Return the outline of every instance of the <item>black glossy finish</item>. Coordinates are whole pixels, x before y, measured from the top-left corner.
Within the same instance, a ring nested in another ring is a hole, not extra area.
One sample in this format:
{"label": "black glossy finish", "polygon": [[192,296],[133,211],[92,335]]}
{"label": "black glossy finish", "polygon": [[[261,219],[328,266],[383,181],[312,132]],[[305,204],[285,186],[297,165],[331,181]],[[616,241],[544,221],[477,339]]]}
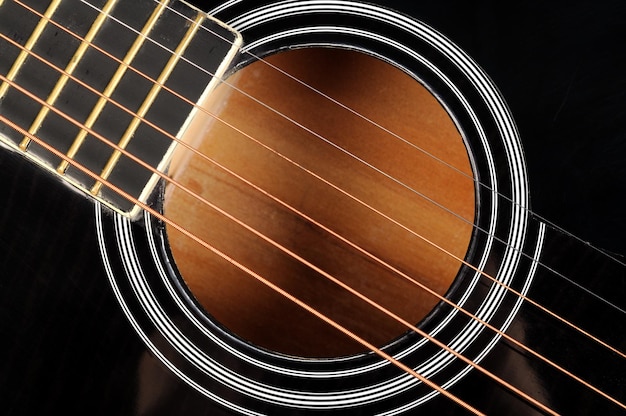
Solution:
{"label": "black glossy finish", "polygon": [[[626,315],[616,308],[626,309],[626,268],[591,246],[626,255],[626,203],[626,58],[621,41],[626,33],[626,6],[621,2],[521,2],[516,5],[486,1],[480,2],[444,1],[415,5],[399,0],[376,2],[419,18],[451,38],[482,66],[499,88],[510,107],[521,134],[529,167],[533,211],[589,242],[590,246],[549,227],[541,262],[612,303],[612,307],[541,266],[529,296],[624,352],[626,348]],[[226,412],[178,379],[147,351],[130,326],[114,297],[102,265],[95,234],[93,203],[19,157],[3,149],[0,153],[0,186],[3,192],[0,225],[0,413],[11,415],[47,413],[123,414],[153,415],[165,414],[218,415]],[[622,401],[626,401],[626,361],[544,314],[526,303],[508,333]],[[620,414],[624,411],[507,342],[501,342],[483,362],[484,366],[533,394],[561,414]],[[532,414],[538,410],[475,371],[451,390],[488,414]],[[460,414],[465,413],[444,398],[436,398],[415,414]],[[217,3],[199,5],[209,10]]]}

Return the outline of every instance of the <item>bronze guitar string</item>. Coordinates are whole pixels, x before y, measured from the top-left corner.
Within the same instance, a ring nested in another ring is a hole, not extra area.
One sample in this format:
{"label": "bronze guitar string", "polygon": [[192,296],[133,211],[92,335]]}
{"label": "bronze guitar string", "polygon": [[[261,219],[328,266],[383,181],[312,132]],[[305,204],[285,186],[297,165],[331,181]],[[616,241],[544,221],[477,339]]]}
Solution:
{"label": "bronze guitar string", "polygon": [[[519,391],[513,386],[492,373],[482,368],[467,358],[453,350],[392,312],[377,304],[296,254],[277,244],[255,230],[237,220],[202,197],[195,194],[187,188],[151,167],[124,149],[123,152],[146,168],[154,171],[164,179],[188,193],[201,200],[205,204],[212,207],[233,220],[269,243],[286,252],[343,288],[397,321],[401,323],[409,329],[415,331],[440,347],[450,352],[462,360],[495,380],[502,385],[519,394],[527,400],[551,414],[550,409],[546,408],[541,403]],[[266,195],[287,208],[309,219],[318,226],[395,272],[447,303],[501,335],[506,336],[498,329],[471,314],[452,302],[389,264],[378,258],[309,217],[253,184],[207,156],[202,155],[205,159],[210,161]],[[51,109],[66,119],[79,127],[83,128],[103,142],[109,143],[104,137],[65,115],[57,109]],[[141,118],[145,122],[172,139],[188,147],[189,145],[181,141],[152,123]],[[11,82],[11,85],[41,104],[43,100],[33,96],[27,91]],[[73,80],[96,94],[102,94],[78,79]],[[113,104],[132,115],[132,111],[111,99],[106,98]],[[45,60],[31,51],[32,56],[43,61]],[[122,150],[118,145],[112,145],[116,150]],[[52,64],[47,64],[60,71],[60,69]],[[2,38],[13,43],[10,39],[6,39],[1,33]],[[520,344],[520,347],[526,347],[517,341],[511,340]]]}
{"label": "bronze guitar string", "polygon": [[[330,280],[408,328],[414,331],[493,379],[502,385],[550,414],[557,414],[544,405],[520,390],[424,332],[412,324],[341,282],[321,269],[280,245],[221,209],[183,185],[160,172],[119,146],[110,142],[99,134],[68,116],[15,83],[0,75],[0,79],[42,105],[48,108],[63,118],[81,128],[85,129],[96,138],[112,147],[158,175],[166,181],[186,192],[259,237],[307,265]],[[461,312],[542,360],[548,364],[601,395],[626,409],[625,405],[548,359],[479,318],[467,311],[388,264],[362,249],[357,248],[369,256],[440,299]],[[188,231],[184,231],[182,227],[161,214],[155,214],[154,209],[145,209],[149,212],[207,248],[207,243],[194,236]],[[134,202],[138,200],[134,198],[129,198],[127,194],[104,180],[103,183],[126,198]],[[20,132],[26,131],[13,123],[6,123]],[[350,334],[345,334],[370,349],[371,343],[366,344],[356,339]],[[74,161],[73,165],[85,170],[79,163]],[[230,258],[226,260],[233,264],[238,263]],[[99,180],[101,176],[93,174],[91,176]],[[71,160],[66,154],[63,159],[67,161]],[[26,136],[32,139],[32,134],[27,132]],[[7,118],[0,116],[1,120],[6,122]],[[41,139],[36,139],[37,143],[41,144]],[[210,247],[211,252],[216,252],[214,248]],[[320,313],[316,311],[315,315],[319,317]],[[141,203],[143,209],[147,205]],[[275,290],[275,284],[270,287]],[[295,302],[300,306],[301,301]],[[258,278],[256,272],[253,277]],[[54,151],[57,156],[60,152]],[[341,241],[347,241],[343,237]],[[1,33],[0,37],[5,38]],[[43,146],[48,150],[48,146]],[[327,318],[322,319],[327,322]],[[314,223],[321,226],[318,222]],[[292,297],[288,298],[293,301]],[[282,202],[285,206],[289,206]]]}
{"label": "bronze guitar string", "polygon": [[[232,174],[250,186],[270,197],[278,203],[306,218],[321,228],[350,245],[354,248],[415,284],[461,312],[509,340],[532,354],[554,366],[558,369],[575,378],[576,377],[536,353],[518,341],[510,337],[488,323],[466,311],[446,298],[438,294],[431,289],[416,281],[407,275],[391,265],[376,257],[352,243],[313,219],[309,217],[253,184],[207,156],[201,155],[207,160],[215,164],[222,169]],[[386,309],[381,307],[336,279],[300,257],[290,252],[288,253],[314,269],[324,276],[360,298],[410,329],[415,331],[444,349],[448,350],[468,364],[473,366],[508,388],[513,389],[509,384],[490,373],[473,363],[465,357],[457,353],[426,334],[405,320]],[[145,122],[164,134],[168,134],[172,140],[180,141],[149,121],[141,119]],[[164,174],[159,174],[174,185],[182,188],[188,193],[193,194],[189,190],[173,180],[169,180]],[[277,245],[246,225],[242,224],[245,228],[274,245]],[[94,93],[98,94],[98,91],[87,85],[83,81],[76,79],[75,81],[79,83]],[[135,114],[129,110],[109,98],[110,102],[130,114]],[[212,206],[214,205],[200,197],[196,196],[197,198],[201,198],[205,204]],[[43,59],[36,54],[31,52],[32,56],[38,59]],[[134,157],[134,158],[145,167],[149,166]],[[102,141],[107,140],[100,136],[97,138]],[[88,130],[92,134],[99,136],[94,131]],[[71,120],[74,124],[79,125],[75,120]],[[184,146],[188,147],[188,144],[181,142]],[[241,224],[238,220],[232,219],[238,223]],[[282,247],[278,248],[282,250],[286,250]],[[41,104],[42,100],[37,99]],[[21,87],[15,87],[21,90]],[[542,405],[536,403],[539,407]],[[118,146],[114,146],[119,150]],[[0,37],[5,37],[0,34]],[[193,151],[197,152],[194,148]]]}
{"label": "bronze guitar string", "polygon": [[[464,357],[460,356],[459,354],[443,345],[442,345],[437,341],[432,339],[425,334],[424,334],[415,327],[398,317],[385,310],[386,311],[384,312],[393,317],[409,327],[409,328],[414,330],[430,339],[432,341],[436,343],[440,346],[449,350],[449,351],[463,359],[471,365],[472,365],[477,366],[469,360]],[[345,285],[344,286],[347,290],[351,290],[354,294],[360,297],[364,300],[377,307],[382,310],[382,308],[378,306],[373,302],[365,298],[361,295],[355,292],[349,288],[346,288]],[[36,99],[41,103],[43,103],[43,101],[38,99],[22,89],[22,88],[15,85],[11,85],[16,88],[17,88],[24,93],[28,94],[31,98]],[[76,124],[80,127],[80,124],[73,120],[71,120],[67,117],[66,117],[68,120]],[[333,281],[337,281],[331,276],[325,275]],[[506,386],[509,387],[504,382],[498,379],[495,379],[498,381],[502,383]],[[92,134],[97,136],[98,135],[94,132],[92,131],[88,131]],[[103,141],[107,140],[100,136],[99,139]],[[169,181],[175,184],[176,186],[180,186],[181,185],[173,182],[173,181]],[[163,178],[167,180],[167,179],[164,174],[161,174]],[[53,109],[53,111],[60,113],[59,110]],[[528,399],[532,402],[533,402],[533,398],[526,398]],[[534,402],[537,405],[541,407],[541,404]],[[320,273],[324,274],[322,270],[318,270]],[[145,163],[141,163],[146,167],[147,166]],[[548,409],[544,409],[544,410],[549,411]],[[5,81],[7,79],[3,77]],[[209,201],[205,201],[206,204]],[[118,148],[118,150],[120,150],[121,151],[122,150]],[[132,155],[128,155],[131,156],[132,158]],[[185,191],[189,192],[188,190]],[[480,370],[480,367],[476,367],[479,368]],[[12,81],[11,84],[13,84]]]}

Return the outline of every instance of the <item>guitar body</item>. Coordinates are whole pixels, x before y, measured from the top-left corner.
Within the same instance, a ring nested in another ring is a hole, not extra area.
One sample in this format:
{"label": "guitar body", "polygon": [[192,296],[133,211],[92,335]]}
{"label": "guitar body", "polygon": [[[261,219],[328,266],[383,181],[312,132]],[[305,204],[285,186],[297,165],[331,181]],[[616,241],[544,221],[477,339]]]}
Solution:
{"label": "guitar body", "polygon": [[[560,414],[622,414],[626,400],[626,359],[579,331],[579,327],[623,353],[626,349],[626,268],[624,264],[626,221],[626,118],[624,102],[626,63],[621,42],[625,34],[626,7],[621,4],[543,4],[497,5],[487,2],[442,1],[426,5],[395,0],[375,1],[367,10],[388,16],[381,20],[348,12],[350,3],[328,1],[308,2],[309,12],[286,11],[274,21],[270,14],[257,25],[243,19],[270,2],[242,1],[196,3],[242,32],[245,45],[301,25],[346,27],[390,37],[393,18],[407,15],[407,29],[395,29],[407,44],[424,28],[411,22],[423,22],[464,51],[495,85],[506,105],[496,111],[482,101],[472,80],[454,66],[454,60],[420,38],[422,46],[408,45],[434,62],[468,100],[489,137],[507,136],[503,125],[511,127],[511,149],[492,138],[484,146],[493,157],[493,179],[482,157],[483,145],[459,99],[422,64],[394,46],[356,34],[336,30],[302,33],[256,44],[252,50],[260,57],[293,46],[335,46],[373,54],[419,77],[446,102],[467,135],[475,176],[498,185],[505,198],[478,189],[475,224],[487,228],[493,223],[495,242],[475,230],[465,260],[495,274],[508,267],[509,247],[517,244],[522,255],[511,263],[510,286],[564,319],[560,320],[510,293],[492,298],[497,307],[483,318],[545,359],[486,329],[459,347],[481,366]],[[185,287],[171,253],[167,226],[150,214],[132,222],[90,200],[14,152],[0,148],[0,184],[4,196],[0,216],[0,413],[11,415],[53,413],[154,415],[287,414],[467,414],[467,410],[389,365],[370,352],[336,359],[303,359],[258,348],[231,334],[207,315]],[[480,371],[452,358],[434,358],[440,350],[410,331],[387,345],[386,351],[401,356],[414,367],[434,366],[432,380],[485,414],[544,414],[543,410]],[[441,302],[419,326],[452,345],[472,321]],[[491,295],[487,284],[469,267],[462,267],[449,297],[457,301],[469,293],[466,308],[478,314]],[[524,237],[514,242],[516,202],[518,197],[533,211],[522,220]],[[519,183],[511,159],[520,138],[523,158]],[[156,208],[163,209],[163,183],[149,200]],[[252,58],[239,58],[236,69],[252,63]],[[621,407],[587,385],[623,403]],[[490,209],[499,200],[496,215]]]}

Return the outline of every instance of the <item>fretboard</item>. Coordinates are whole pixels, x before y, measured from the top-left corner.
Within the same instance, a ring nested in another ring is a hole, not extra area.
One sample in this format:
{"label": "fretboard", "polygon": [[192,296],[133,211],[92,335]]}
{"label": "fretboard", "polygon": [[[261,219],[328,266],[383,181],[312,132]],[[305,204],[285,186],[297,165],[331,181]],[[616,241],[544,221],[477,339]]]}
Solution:
{"label": "fretboard", "polygon": [[86,193],[125,215],[134,216],[140,211],[135,200],[145,202],[153,190],[163,172],[177,143],[196,111],[196,107],[221,79],[241,42],[239,35],[228,27],[180,1],[127,0],[0,0],[0,132],[0,140]]}

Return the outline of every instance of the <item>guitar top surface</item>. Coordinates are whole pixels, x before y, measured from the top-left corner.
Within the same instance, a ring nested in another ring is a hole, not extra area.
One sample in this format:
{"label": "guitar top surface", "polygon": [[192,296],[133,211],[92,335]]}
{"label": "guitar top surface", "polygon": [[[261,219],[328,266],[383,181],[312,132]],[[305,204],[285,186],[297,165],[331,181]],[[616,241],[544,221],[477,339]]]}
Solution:
{"label": "guitar top surface", "polygon": [[[259,251],[272,243],[252,242],[238,227],[202,221],[190,228],[217,249],[228,246],[243,266],[236,270],[222,258],[201,265],[218,277],[234,279],[235,296],[224,301],[221,283],[203,284],[217,290],[204,302],[177,260],[183,255],[174,240],[177,224],[170,224],[167,198],[185,192],[164,185],[169,175],[210,202],[232,204],[232,212],[265,226],[280,224],[277,241],[306,259],[328,250],[328,269],[334,256],[364,277],[387,267],[331,239],[312,240],[321,233],[311,218],[293,220],[284,204],[273,214],[262,211],[270,202],[253,199],[221,172],[213,173],[206,183],[194,176],[205,166],[181,158],[192,166],[187,177],[167,168],[175,148],[144,146],[148,171],[124,168],[110,176],[102,171],[110,156],[90,133],[95,178],[71,167],[80,191],[51,174],[63,160],[35,143],[39,133],[31,125],[44,103],[28,104],[11,83],[0,100],[0,115],[23,125],[19,130],[0,120],[0,132],[12,145],[0,147],[0,414],[64,413],[149,415],[306,414],[472,414],[551,414],[623,414],[626,410],[626,182],[626,58],[621,41],[626,33],[626,7],[622,2],[514,3],[443,1],[431,4],[411,4],[397,0],[358,3],[338,1],[242,1],[192,1],[194,7],[213,12],[221,28],[244,46],[219,75],[242,89],[255,75],[243,75],[260,56],[270,58],[273,52],[312,46],[350,47],[414,73],[452,115],[447,122],[458,127],[469,150],[462,169],[488,183],[448,197],[469,220],[445,236],[447,241],[458,231],[461,249],[451,280],[439,292],[489,323],[471,336],[474,320],[438,298],[417,313],[418,328],[474,359],[480,369],[462,362],[401,324],[380,337],[397,337],[382,349],[430,375],[445,393],[414,379],[359,344],[343,356],[329,347],[319,360],[291,342],[263,344],[264,335],[291,337],[286,323],[273,329],[271,320],[289,318],[290,312],[272,312],[266,327],[235,335],[211,317],[211,296],[225,302],[215,306],[215,315],[248,304],[238,322],[253,320],[258,310],[273,310],[275,296],[255,304],[245,298],[267,290],[255,282],[245,295],[237,292],[247,266],[293,272],[307,288],[309,275],[289,257]],[[257,147],[238,147],[248,133],[218,133],[202,147],[216,160],[241,157],[232,169],[280,194],[282,180],[302,186],[284,200],[304,212],[337,217],[326,223],[361,237],[357,214],[366,209],[337,192],[325,201],[312,194],[319,182],[301,173],[341,161],[328,177],[340,183],[346,169],[357,173],[345,181],[384,210],[402,200],[410,210],[420,208],[406,188],[371,183],[358,164],[330,153],[307,159],[307,153],[317,149],[311,132],[292,134],[290,122],[261,119],[250,118],[244,129],[279,130],[289,139],[271,145],[303,162],[290,174],[280,169],[291,162]],[[408,29],[417,20],[421,35],[433,31],[456,45],[449,56],[469,57],[478,74],[504,103],[496,109],[478,103],[474,115],[484,121],[484,150],[468,109],[482,97],[472,89],[474,78],[461,79],[454,60]],[[185,104],[162,101],[146,118],[158,123],[157,112],[167,121],[163,132],[182,140],[195,104],[205,98],[213,75],[203,72],[191,83],[192,70],[173,77],[195,92]],[[398,254],[404,244],[391,245],[403,232],[391,228],[371,231],[376,244],[362,243],[366,250],[397,261],[400,273],[413,271],[407,257],[436,262],[428,249]],[[341,113],[341,133],[361,130],[343,109],[316,117],[315,100],[280,86],[266,88],[293,109],[306,100],[305,120],[323,130]],[[92,185],[101,181],[100,201],[107,199],[109,177],[133,194],[118,211],[134,212],[132,220],[92,200]],[[109,104],[97,129],[115,129],[114,141],[119,144],[134,116],[115,116],[120,109]],[[21,25],[2,10],[21,7],[11,0],[0,0],[0,33],[23,45],[27,41],[13,29]],[[9,41],[0,39],[0,73],[5,83],[19,52]],[[224,110],[229,99],[224,79],[209,88],[216,91],[211,109],[236,118],[239,108]],[[49,61],[65,67],[72,57],[59,58],[51,31],[45,47],[32,49]],[[398,32],[396,45],[363,34],[380,31],[377,12]],[[128,105],[138,112],[143,94],[150,89],[128,77]],[[25,137],[50,166],[43,170],[17,150]],[[330,67],[341,55],[313,55],[314,64],[289,67],[295,71]],[[398,284],[382,302],[394,306],[414,296]],[[53,145],[67,153],[81,127],[61,127],[68,134]],[[416,171],[431,165],[405,162],[399,157],[388,164],[389,169]],[[47,75],[31,86],[43,102],[53,87]],[[351,81],[330,73],[322,83],[339,91]],[[177,220],[183,225],[195,207],[181,197]],[[352,308],[329,292],[319,308]],[[318,322],[303,344],[314,343],[330,330]],[[374,159],[390,148],[403,154],[405,147],[380,146],[365,155]],[[501,125],[511,126],[512,150],[492,137],[507,136]],[[452,87],[437,78],[439,72],[419,60],[440,64]],[[424,187],[445,188],[450,179],[427,179]],[[510,285],[515,293],[498,294],[502,285],[487,278],[492,275]],[[355,284],[366,291],[383,281],[363,278]],[[31,58],[23,70],[50,72]],[[84,121],[97,101],[94,97],[76,118]],[[23,1],[43,13],[50,2]],[[515,155],[521,155],[520,185],[516,182]],[[371,323],[355,322],[366,332],[380,332]],[[380,89],[365,76],[362,90]],[[176,45],[190,27],[187,23],[178,29]],[[151,76],[159,78],[170,52]],[[405,53],[402,44],[418,50],[417,57]],[[220,139],[228,140],[229,149],[212,146]],[[414,112],[392,111],[392,120]],[[471,406],[470,410],[449,399],[448,394]],[[366,321],[366,307],[352,321]],[[443,222],[444,215],[432,220],[431,229]],[[525,234],[516,241],[517,223]],[[256,344],[245,341],[262,332]],[[166,31],[155,35],[173,42]],[[391,392],[378,394],[379,383]],[[409,132],[414,124],[399,122]],[[202,46],[191,54],[202,56]]]}

